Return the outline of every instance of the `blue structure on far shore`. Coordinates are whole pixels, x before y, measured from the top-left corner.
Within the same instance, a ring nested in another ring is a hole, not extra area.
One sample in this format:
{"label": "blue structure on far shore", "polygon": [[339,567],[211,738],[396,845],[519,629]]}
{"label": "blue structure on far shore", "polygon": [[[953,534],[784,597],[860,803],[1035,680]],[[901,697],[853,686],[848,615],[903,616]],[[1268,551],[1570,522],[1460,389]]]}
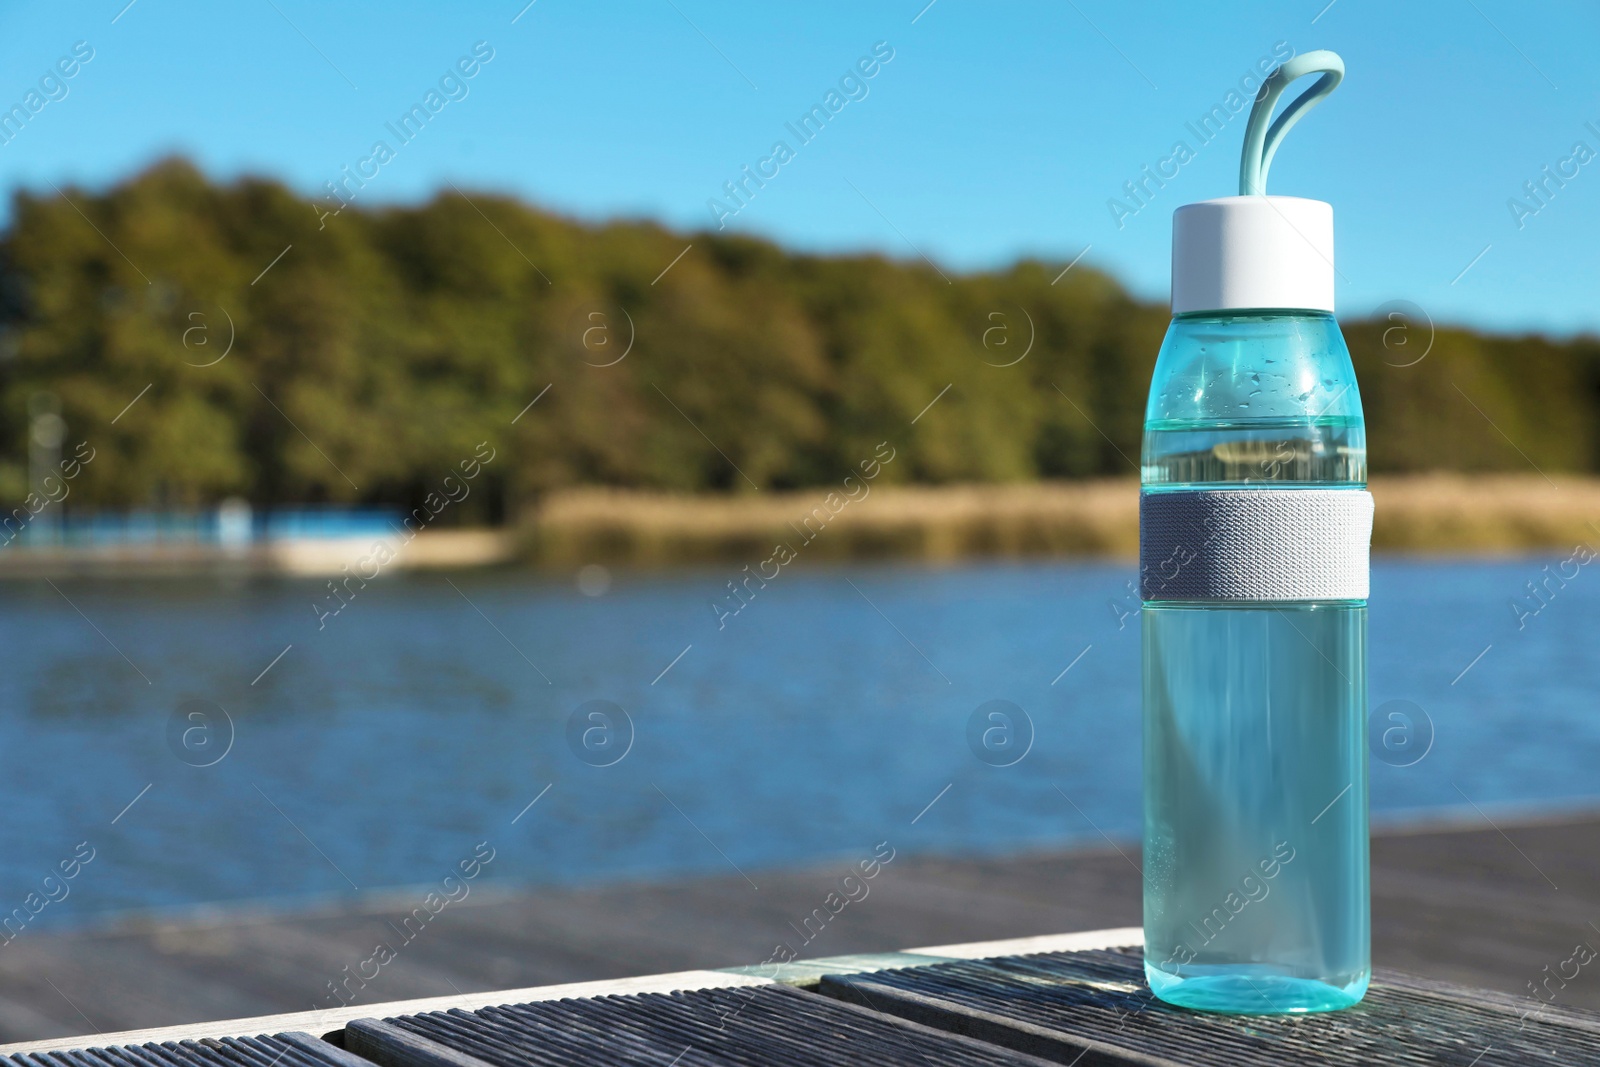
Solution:
{"label": "blue structure on far shore", "polygon": [[10,541],[0,536],[0,547],[20,548],[101,547],[159,545],[188,545],[243,549],[253,545],[290,541],[327,540],[392,536],[398,531],[404,513],[398,508],[366,506],[310,505],[256,512],[244,501],[232,500],[210,509],[140,509],[122,512],[52,513],[49,507],[29,520]]}

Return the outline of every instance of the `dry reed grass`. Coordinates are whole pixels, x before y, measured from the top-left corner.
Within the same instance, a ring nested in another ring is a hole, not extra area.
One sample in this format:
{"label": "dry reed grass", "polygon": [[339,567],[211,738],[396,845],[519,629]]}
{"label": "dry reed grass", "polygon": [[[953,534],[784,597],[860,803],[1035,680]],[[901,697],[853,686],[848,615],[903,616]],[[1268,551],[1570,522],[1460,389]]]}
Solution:
{"label": "dry reed grass", "polygon": [[[825,490],[743,496],[693,496],[604,489],[578,489],[551,494],[523,526],[524,549],[535,562],[557,566],[602,562],[647,566],[730,559],[752,562],[767,558],[780,543],[806,558],[902,558],[945,562],[964,558],[1091,555],[1133,557],[1138,549],[1137,483],[1129,479],[1028,484],[874,488],[865,498],[842,505]],[[1600,479],[1559,476],[1552,485],[1540,476],[1441,474],[1377,477],[1371,485],[1378,506],[1373,545],[1380,550],[1507,553],[1600,542]]]}

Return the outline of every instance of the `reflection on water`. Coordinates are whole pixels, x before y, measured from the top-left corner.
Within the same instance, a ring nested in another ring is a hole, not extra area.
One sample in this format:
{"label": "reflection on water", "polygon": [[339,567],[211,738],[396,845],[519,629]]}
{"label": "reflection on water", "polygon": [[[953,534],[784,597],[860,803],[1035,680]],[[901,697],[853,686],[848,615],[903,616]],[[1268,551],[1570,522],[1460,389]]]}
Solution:
{"label": "reflection on water", "polygon": [[[1138,625],[1125,596],[1132,568],[1102,562],[923,568],[880,566],[786,572],[720,630],[708,602],[724,592],[733,568],[672,575],[616,574],[600,596],[569,581],[506,572],[436,577],[383,576],[320,629],[311,602],[327,590],[318,583],[109,583],[7,584],[1,749],[5,818],[0,821],[0,913],[16,908],[85,841],[95,853],[33,925],[79,921],[110,910],[256,898],[290,899],[435,882],[480,840],[497,849],[492,882],[574,882],[742,871],[855,855],[885,839],[902,852],[1009,852],[1139,833]],[[1590,710],[1600,678],[1600,582],[1576,578],[1520,631],[1510,603],[1546,560],[1485,563],[1382,562],[1375,567],[1371,622],[1371,704],[1406,699],[1425,711],[1435,731],[1426,759],[1372,761],[1372,800],[1377,811],[1464,806],[1458,787],[1478,804],[1566,803],[1599,793],[1600,721]],[[971,730],[975,710],[1004,700],[1026,712],[1032,743],[1021,760],[983,758],[971,738],[1014,738],[1015,712]]]}

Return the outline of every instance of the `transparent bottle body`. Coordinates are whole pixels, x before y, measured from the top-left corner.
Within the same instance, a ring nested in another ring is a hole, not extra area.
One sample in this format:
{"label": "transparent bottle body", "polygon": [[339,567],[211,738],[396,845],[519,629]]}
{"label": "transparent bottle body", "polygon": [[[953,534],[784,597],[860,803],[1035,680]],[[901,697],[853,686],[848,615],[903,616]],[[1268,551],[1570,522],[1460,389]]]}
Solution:
{"label": "transparent bottle body", "polygon": [[[1167,1002],[1203,1010],[1256,1014],[1331,1010],[1359,1002],[1370,978],[1366,731],[1366,605],[1364,601],[1262,602],[1145,601],[1143,611],[1145,967],[1151,990]],[[1163,343],[1147,409],[1141,471],[1144,492],[1226,487],[1363,489],[1366,477],[1364,425],[1348,351],[1331,314],[1246,312],[1177,317]]]}

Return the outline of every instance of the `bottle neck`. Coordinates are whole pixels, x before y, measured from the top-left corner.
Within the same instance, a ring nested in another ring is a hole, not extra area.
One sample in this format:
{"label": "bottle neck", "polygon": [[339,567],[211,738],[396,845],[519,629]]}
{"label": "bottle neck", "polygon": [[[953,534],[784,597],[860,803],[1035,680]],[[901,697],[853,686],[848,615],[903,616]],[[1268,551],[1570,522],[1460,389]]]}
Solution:
{"label": "bottle neck", "polygon": [[1173,322],[1213,321],[1218,322],[1265,320],[1282,319],[1317,319],[1334,320],[1334,313],[1321,309],[1227,309],[1178,312],[1171,317]]}

